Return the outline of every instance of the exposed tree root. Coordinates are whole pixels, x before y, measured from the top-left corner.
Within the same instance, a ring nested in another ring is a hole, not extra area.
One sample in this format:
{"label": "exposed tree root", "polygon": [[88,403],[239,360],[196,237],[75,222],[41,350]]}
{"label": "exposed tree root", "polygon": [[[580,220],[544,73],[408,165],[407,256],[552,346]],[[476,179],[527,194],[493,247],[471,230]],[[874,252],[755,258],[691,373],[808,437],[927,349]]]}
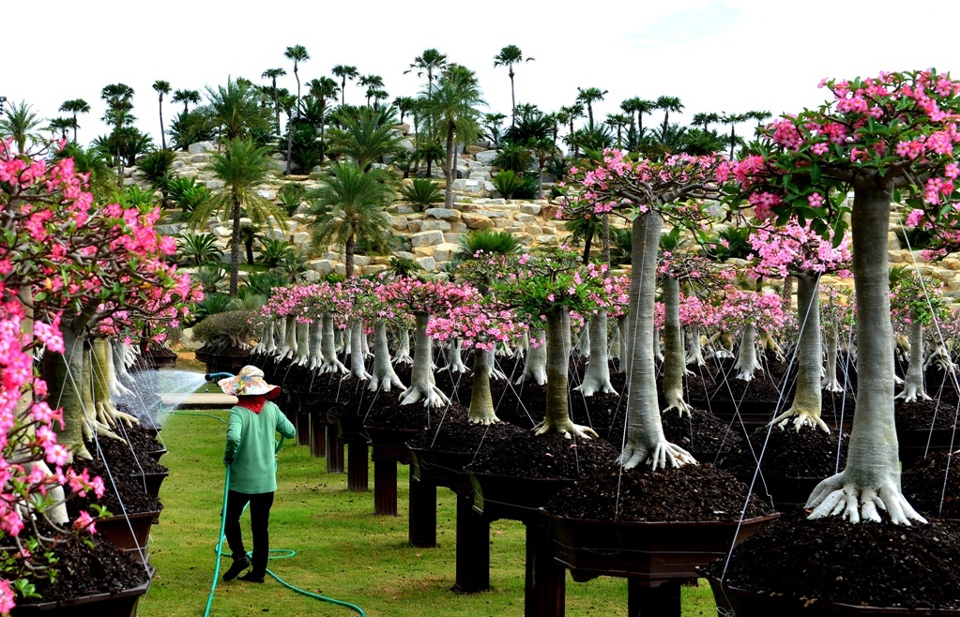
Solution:
{"label": "exposed tree root", "polygon": [[688,464],[697,464],[696,460],[689,452],[678,446],[664,440],[659,442],[652,448],[635,443],[628,442],[621,454],[619,462],[626,469],[631,469],[643,463],[649,463],[652,470],[678,467]]}
{"label": "exposed tree root", "polygon": [[884,510],[893,524],[912,525],[911,521],[926,523],[926,519],[916,512],[903,496],[897,482],[892,478],[882,481],[879,486],[861,487],[847,480],[847,470],[822,481],[814,490],[806,505],[807,509],[814,509],[808,518],[813,520],[837,515],[855,524],[862,521],[881,522],[879,511]]}

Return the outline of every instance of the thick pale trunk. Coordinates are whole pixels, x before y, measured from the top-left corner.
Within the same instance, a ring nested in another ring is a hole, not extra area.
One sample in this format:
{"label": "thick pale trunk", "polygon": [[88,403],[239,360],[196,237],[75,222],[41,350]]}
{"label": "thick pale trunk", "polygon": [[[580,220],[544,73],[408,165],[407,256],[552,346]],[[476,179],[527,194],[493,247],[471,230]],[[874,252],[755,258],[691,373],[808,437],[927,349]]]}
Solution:
{"label": "thick pale trunk", "polygon": [[756,350],[756,328],[753,323],[749,323],[744,326],[738,354],[738,358],[734,368],[738,371],[737,378],[746,381],[751,381],[757,371],[761,369]]}
{"label": "thick pale trunk", "polygon": [[854,522],[865,520],[880,521],[879,510],[884,508],[894,524],[910,524],[911,520],[924,521],[901,495],[898,450],[894,411],[894,367],[893,348],[889,343],[893,338],[889,300],[887,240],[891,194],[867,181],[856,187],[851,222],[853,268],[857,309],[857,337],[859,348],[857,402],[845,470],[820,483],[813,491],[806,507],[814,509],[811,518],[840,515]]}
{"label": "thick pale trunk", "polygon": [[139,423],[138,419],[128,414],[118,411],[111,400],[110,383],[117,379],[112,372],[112,351],[110,343],[106,339],[100,338],[94,340],[92,345],[90,370],[92,391],[96,419],[100,424],[115,428],[118,421],[123,423],[128,427]]}
{"label": "thick pale trunk", "polygon": [[466,373],[467,369],[462,358],[462,341],[457,340],[451,344],[448,344],[447,349],[449,356],[449,360],[447,365],[441,368],[441,370],[447,370],[453,373]]}
{"label": "thick pale trunk", "polygon": [[615,389],[610,382],[609,361],[606,342],[607,328],[607,310],[601,310],[589,321],[589,340],[592,341],[591,348],[591,353],[584,376],[583,383],[575,389],[580,391],[586,396],[591,396],[596,393],[616,393]]}
{"label": "thick pale trunk", "polygon": [[319,371],[321,374],[330,373],[337,373],[346,374],[350,372],[345,365],[341,363],[337,357],[335,344],[337,331],[334,325],[333,315],[329,311],[324,313],[322,317],[321,334],[321,361]]}
{"label": "thick pale trunk", "polygon": [[312,370],[317,369],[322,363],[322,351],[323,329],[321,324],[315,322],[310,324],[309,342],[308,343],[309,351],[308,355],[309,363],[309,368]]}
{"label": "thick pale trunk", "polygon": [[689,326],[687,329],[687,335],[685,338],[686,348],[685,365],[695,364],[698,366],[705,366],[706,362],[703,353],[700,337],[700,330],[699,326]]}
{"label": "thick pale trunk", "polygon": [[399,348],[394,358],[394,363],[401,364],[412,364],[413,360],[410,353],[410,336],[408,328],[404,328],[401,333]]}
{"label": "thick pale trunk", "polygon": [[583,328],[579,339],[576,346],[582,359],[589,359],[591,354],[591,338],[590,325],[593,321],[588,319]]}
{"label": "thick pale trunk", "polygon": [[312,324],[305,322],[297,322],[297,352],[296,361],[297,365],[302,366],[306,365],[309,361],[310,357],[310,333],[312,329]]}
{"label": "thick pale trunk", "polygon": [[358,320],[352,324],[350,331],[351,346],[350,361],[350,374],[360,380],[365,380],[370,379],[371,375],[366,371],[364,363],[364,355],[362,351],[363,345],[362,341],[365,337],[362,321]]}
{"label": "thick pale trunk", "polygon": [[69,327],[63,327],[62,331],[65,350],[64,354],[48,354],[46,376],[51,407],[63,407],[63,425],[58,431],[58,442],[68,448],[75,458],[93,458],[84,445],[84,434],[90,432],[86,427],[87,421],[83,406],[81,391],[84,385],[84,342],[71,331]]}
{"label": "thick pale trunk", "polygon": [[681,414],[690,414],[690,407],[683,399],[683,377],[685,365],[683,342],[679,317],[680,287],[678,279],[670,277],[664,277],[662,291],[665,313],[663,332],[664,344],[663,387],[664,397],[667,404],[663,411],[676,410]]}
{"label": "thick pale trunk", "polygon": [[283,323],[275,323],[274,330],[276,336],[275,353],[280,360],[286,352],[286,337],[287,331],[285,317]]}
{"label": "thick pale trunk", "polygon": [[[608,355],[610,359],[621,359],[623,352],[623,337],[624,337],[622,325],[624,317],[619,317],[614,322],[611,331],[611,336],[609,344]],[[624,363],[621,363],[621,370]]]}
{"label": "thick pale trunk", "polygon": [[435,386],[436,382],[433,370],[432,347],[432,340],[426,335],[426,329],[429,322],[429,314],[424,312],[418,312],[414,314],[415,322],[415,345],[410,387],[400,395],[400,405],[411,404],[422,400],[427,407],[438,407],[449,403],[447,396]]}
{"label": "thick pale trunk", "polygon": [[826,354],[825,369],[821,383],[821,388],[830,392],[843,392],[843,388],[838,380],[837,375],[838,350],[839,346],[837,328],[835,321],[832,317],[827,320],[825,331],[825,342]]}
{"label": "thick pale trunk", "polygon": [[596,433],[590,428],[574,424],[570,419],[568,394],[569,346],[570,331],[569,326],[569,310],[565,307],[556,307],[546,314],[547,322],[547,360],[546,371],[547,375],[545,420],[535,428],[535,433],[559,432],[568,437],[575,436],[586,438],[597,437]]}
{"label": "thick pale trunk", "polygon": [[662,222],[661,216],[655,210],[637,215],[633,222],[632,274],[630,296],[631,311],[626,349],[629,367],[629,379],[627,409],[627,440],[620,460],[625,468],[631,468],[648,461],[654,469],[696,462],[686,451],[666,441],[662,427],[657,397],[654,355],[654,323],[656,287],[656,265]]}
{"label": "thick pale trunk", "polygon": [[375,326],[374,353],[373,371],[371,380],[368,390],[373,391],[380,389],[388,393],[394,385],[399,388],[406,388],[394,370],[389,349],[386,325],[384,321],[378,321]]}
{"label": "thick pale trunk", "polygon": [[804,426],[817,427],[828,433],[828,428],[821,418],[822,397],[821,392],[821,379],[823,360],[821,337],[819,291],[819,276],[808,273],[797,275],[797,321],[800,327],[797,353],[798,371],[795,397],[791,408],[772,421],[784,428],[791,420],[798,431]]}
{"label": "thick pale trunk", "polygon": [[274,319],[268,319],[264,325],[259,342],[254,351],[255,354],[272,354],[276,349],[276,344],[274,336]]}
{"label": "thick pale trunk", "polygon": [[923,354],[924,340],[923,325],[915,312],[911,310],[911,321],[908,334],[910,347],[908,368],[904,377],[903,390],[896,398],[901,399],[908,403],[916,401],[917,399],[930,400],[929,396],[925,393],[924,380],[924,369]]}
{"label": "thick pale trunk", "polygon": [[487,425],[500,422],[495,413],[490,385],[490,374],[486,359],[486,352],[477,348],[474,352],[474,369],[472,379],[471,398],[469,410],[469,422]]}
{"label": "thick pale trunk", "polygon": [[537,346],[529,345],[525,360],[523,374],[516,380],[516,384],[532,382],[538,385],[543,385],[547,383],[547,377],[546,368],[547,356],[546,339],[544,331],[540,330],[536,330],[532,332],[533,337],[539,341]]}
{"label": "thick pale trunk", "polygon": [[297,327],[298,325],[295,317],[289,314],[285,319],[285,337],[284,337],[286,348],[283,353],[282,358],[296,358],[298,353],[298,344]]}

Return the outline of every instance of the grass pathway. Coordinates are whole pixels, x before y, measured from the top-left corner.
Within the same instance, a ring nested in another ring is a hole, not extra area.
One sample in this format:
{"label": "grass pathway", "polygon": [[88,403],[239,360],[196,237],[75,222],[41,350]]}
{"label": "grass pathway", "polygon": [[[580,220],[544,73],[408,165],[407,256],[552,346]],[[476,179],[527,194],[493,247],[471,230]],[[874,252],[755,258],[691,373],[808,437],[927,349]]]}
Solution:
{"label": "grass pathway", "polygon": [[[326,474],[324,460],[309,457],[309,447],[287,443],[279,454],[278,490],[271,517],[271,547],[296,550],[295,558],[270,561],[270,569],[293,586],[358,605],[371,617],[425,617],[429,616],[514,617],[523,616],[524,528],[515,521],[495,521],[491,527],[491,592],[463,595],[451,593],[455,570],[455,496],[450,490],[438,488],[438,548],[427,549],[407,546],[407,484],[409,467],[400,466],[399,517],[374,517],[372,493],[349,493],[344,474]],[[226,425],[208,416],[169,415],[160,434],[169,451],[160,462],[171,469],[159,496],[165,505],[159,523],[152,528],[149,558],[158,570],[149,593],[140,601],[139,617],[202,616],[212,579],[224,477],[222,455]],[[294,594],[269,577],[264,585],[219,581],[211,615],[218,617],[253,615],[350,617],[355,611]],[[568,577],[566,611],[568,617],[626,615],[626,580],[605,578],[577,584]],[[684,617],[716,614],[709,588],[684,588]],[[247,550],[251,550],[248,514],[241,519]],[[213,412],[225,420],[227,412]]]}

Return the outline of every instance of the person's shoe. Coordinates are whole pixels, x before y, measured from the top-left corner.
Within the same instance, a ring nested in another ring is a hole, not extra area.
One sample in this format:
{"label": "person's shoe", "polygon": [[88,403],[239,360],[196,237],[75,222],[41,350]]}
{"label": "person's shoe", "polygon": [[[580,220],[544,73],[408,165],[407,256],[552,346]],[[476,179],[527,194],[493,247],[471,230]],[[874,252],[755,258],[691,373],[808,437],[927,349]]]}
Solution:
{"label": "person's shoe", "polygon": [[240,576],[238,580],[254,583],[264,583],[264,575],[258,575],[251,571],[244,575]]}
{"label": "person's shoe", "polygon": [[245,556],[239,559],[235,559],[229,569],[224,573],[223,578],[224,581],[230,581],[236,578],[239,574],[250,566],[250,560]]}

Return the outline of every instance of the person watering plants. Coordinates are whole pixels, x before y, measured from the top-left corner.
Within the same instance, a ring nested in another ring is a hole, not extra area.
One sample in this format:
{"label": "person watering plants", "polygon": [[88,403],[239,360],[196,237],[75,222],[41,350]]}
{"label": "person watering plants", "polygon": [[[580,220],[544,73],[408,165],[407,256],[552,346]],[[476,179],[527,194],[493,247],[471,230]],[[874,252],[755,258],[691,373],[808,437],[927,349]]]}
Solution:
{"label": "person watering plants", "polygon": [[242,368],[237,376],[217,381],[224,393],[238,397],[238,404],[231,409],[223,461],[230,469],[224,531],[234,561],[222,578],[226,581],[232,580],[251,565],[244,548],[239,519],[245,506],[249,503],[253,541],[252,570],[238,579],[249,582],[262,583],[266,574],[269,546],[269,516],[276,489],[276,432],[287,438],[295,438],[296,429],[272,401],[280,392],[280,388],[265,382],[263,370],[249,365]]}

